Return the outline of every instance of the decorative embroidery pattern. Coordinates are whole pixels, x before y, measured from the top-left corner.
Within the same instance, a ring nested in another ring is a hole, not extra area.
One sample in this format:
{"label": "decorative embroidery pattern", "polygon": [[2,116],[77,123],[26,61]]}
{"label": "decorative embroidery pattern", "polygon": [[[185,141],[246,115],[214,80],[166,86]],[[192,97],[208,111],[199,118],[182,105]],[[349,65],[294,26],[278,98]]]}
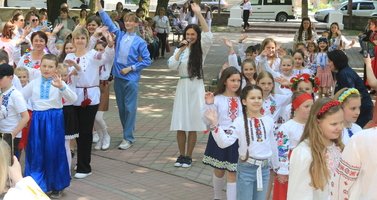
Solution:
{"label": "decorative embroidery pattern", "polygon": [[[267,98],[263,104],[263,105],[267,105],[263,108],[262,106],[260,113],[263,115],[265,114],[265,110],[267,110],[267,108],[270,112],[272,116],[275,113],[276,109],[276,102],[273,98],[269,97],[268,100]],[[269,100],[269,104],[268,106],[268,102]]]}
{"label": "decorative embroidery pattern", "polygon": [[361,166],[354,166],[345,161],[346,160],[341,159],[339,163],[337,170],[336,168],[336,173],[340,174],[341,176],[350,181],[355,181],[357,178],[359,174]]}
{"label": "decorative embroidery pattern", "polygon": [[289,146],[288,142],[289,142],[287,135],[284,134],[283,131],[278,131],[276,135],[277,139],[278,153],[278,157],[280,162],[288,162],[288,156]]}
{"label": "decorative embroidery pattern", "polygon": [[31,57],[31,53],[27,53],[23,56],[25,56],[24,61],[25,68],[26,67],[31,68],[38,69],[40,68],[40,64],[39,61],[33,61]]}
{"label": "decorative embroidery pattern", "polygon": [[221,161],[217,159],[213,158],[209,156],[204,155],[202,162],[209,165],[219,169],[223,169],[228,171],[235,172],[237,169],[237,163],[231,163],[227,161]]}
{"label": "decorative embroidery pattern", "polygon": [[49,99],[49,95],[51,86],[52,79],[47,79],[43,77],[42,77],[41,81],[40,90],[40,99]]}
{"label": "decorative embroidery pattern", "polygon": [[228,98],[228,115],[232,122],[237,118],[238,114],[238,105],[237,98],[231,97],[232,98]]}
{"label": "decorative embroidery pattern", "polygon": [[[3,99],[2,104],[6,109],[8,112],[8,105],[10,96],[14,90],[13,88],[9,93],[3,96]],[[5,119],[7,116],[4,116]]]}
{"label": "decorative embroidery pattern", "polygon": [[[252,141],[255,141],[253,129],[254,126],[255,131],[256,141],[259,142],[263,142],[267,138],[266,134],[266,130],[263,121],[257,118],[252,118],[249,123],[250,129],[250,133]],[[254,121],[254,123],[251,122]],[[263,132],[262,130],[263,128]]]}

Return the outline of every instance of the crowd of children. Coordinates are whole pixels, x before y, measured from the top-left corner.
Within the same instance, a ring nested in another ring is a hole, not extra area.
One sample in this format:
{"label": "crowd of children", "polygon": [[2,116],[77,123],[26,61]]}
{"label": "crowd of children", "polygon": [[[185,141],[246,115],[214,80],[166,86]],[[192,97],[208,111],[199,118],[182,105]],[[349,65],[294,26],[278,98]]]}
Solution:
{"label": "crowd of children", "polygon": [[[220,199],[226,181],[227,200],[268,199],[272,192],[274,200],[297,199],[329,199],[339,195],[331,182],[344,179],[341,174],[348,159],[356,163],[361,162],[348,155],[340,157],[345,144],[355,144],[355,135],[362,134],[362,129],[371,119],[373,104],[361,80],[348,65],[346,55],[340,51],[353,45],[341,33],[337,24],[333,22],[330,32],[324,32],[320,38],[314,32],[307,33],[311,28],[310,20],[304,19],[292,51],[279,47],[274,38],[267,38],[259,45],[248,46],[245,51],[243,43],[248,35],[240,35],[237,54],[230,40],[224,39],[225,46],[229,49],[228,64],[219,73],[218,87],[214,93],[204,91],[203,73],[202,66],[211,44],[213,35],[209,30],[212,16],[209,6],[203,18],[199,5],[186,3],[180,15],[191,16],[190,21],[200,21],[202,30],[194,23],[185,24],[183,40],[168,62],[169,68],[178,70],[180,77],[173,109],[171,130],[177,131],[177,139],[180,155],[174,165],[178,167],[190,167],[192,163],[192,154],[196,141],[196,132],[208,129],[210,134],[202,162],[214,168],[213,173],[214,199]],[[53,29],[42,28],[37,30],[18,22],[25,17],[18,10],[10,20],[5,25],[0,44],[3,48],[0,52],[0,83],[2,104],[0,111],[0,132],[13,134],[15,146],[15,155],[19,158],[23,149],[25,153],[25,175],[33,178],[42,190],[52,198],[59,198],[66,187],[70,184],[72,156],[71,145],[73,138],[77,143],[77,162],[75,178],[82,179],[92,174],[91,159],[92,141],[97,140],[94,150],[109,150],[111,140],[103,114],[108,110],[110,81],[115,77],[115,88],[124,137],[119,149],[127,149],[133,145],[137,103],[138,85],[141,70],[150,65],[152,59],[164,57],[166,40],[171,24],[163,8],[155,18],[144,18],[143,10],[126,14],[120,20],[111,18],[101,9],[98,16],[92,16],[85,19],[86,26],[79,25],[63,37],[64,22],[55,24]],[[368,77],[371,86],[377,85],[375,77]],[[352,153],[354,146],[346,148],[348,154]],[[32,18],[38,18],[37,13],[31,13]],[[369,67],[371,61],[368,57],[365,61]],[[28,46],[24,53],[21,44]],[[64,7],[63,14],[69,11]],[[376,125],[374,120],[369,126]]]}
{"label": "crowd of children", "polygon": [[[349,66],[347,57],[342,50],[354,44],[343,37],[334,22],[329,35],[326,31],[321,37],[296,43],[291,54],[289,50],[279,47],[272,38],[266,38],[261,44],[259,49],[257,45],[250,46],[244,51],[243,42],[248,36],[240,35],[238,56],[231,41],[224,39],[224,44],[229,48],[228,63],[220,71],[216,93],[209,92],[205,94],[205,104],[202,109],[202,115],[210,133],[203,161],[214,168],[213,179],[214,199],[221,199],[221,189],[226,179],[227,184],[226,191],[227,199],[271,199],[278,200],[293,199],[339,199],[350,196],[362,199],[361,188],[351,188],[346,183],[353,184],[359,174],[349,174],[352,167],[344,160],[340,162],[345,145],[353,141],[354,136],[364,133],[361,129],[376,126],[370,114],[373,110],[370,98],[365,86],[360,84],[361,80]],[[350,158],[351,152],[347,150],[348,155],[343,158],[358,164],[355,173],[360,173],[360,159]],[[368,79],[372,86],[376,86],[376,79],[372,74]],[[359,186],[366,178],[362,175],[363,180],[356,182]],[[371,65],[370,58],[364,61]],[[232,151],[237,146],[238,152]],[[234,157],[239,158],[235,164]],[[337,191],[338,187],[345,190]],[[345,73],[349,76],[339,75]],[[369,126],[365,126],[369,120]]]}

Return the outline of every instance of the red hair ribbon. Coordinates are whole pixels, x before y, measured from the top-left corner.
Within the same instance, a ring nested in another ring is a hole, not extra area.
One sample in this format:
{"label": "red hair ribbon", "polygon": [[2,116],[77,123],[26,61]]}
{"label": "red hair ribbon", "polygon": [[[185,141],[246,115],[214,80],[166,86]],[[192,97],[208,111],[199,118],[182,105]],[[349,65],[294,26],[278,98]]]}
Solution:
{"label": "red hair ribbon", "polygon": [[323,105],[319,112],[318,111],[317,118],[319,118],[324,114],[330,109],[333,107],[337,106],[341,104],[340,102],[336,100],[331,100],[333,101],[330,101]]}
{"label": "red hair ribbon", "polygon": [[306,101],[311,99],[311,100],[313,99],[311,95],[307,93],[303,93],[305,94],[302,94],[295,98],[292,103],[293,110],[296,110],[300,105]]}

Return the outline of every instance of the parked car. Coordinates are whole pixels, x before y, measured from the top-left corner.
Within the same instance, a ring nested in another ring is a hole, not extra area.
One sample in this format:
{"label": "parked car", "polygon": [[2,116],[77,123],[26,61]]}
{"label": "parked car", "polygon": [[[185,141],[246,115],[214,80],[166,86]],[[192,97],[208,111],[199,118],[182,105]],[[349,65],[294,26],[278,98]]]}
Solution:
{"label": "parked car", "polygon": [[[377,2],[375,1],[355,1],[353,2],[352,3],[352,15],[357,16],[377,16]],[[343,15],[347,15],[348,7],[348,1],[346,1],[336,8],[325,9],[319,10],[315,13],[314,17],[316,21],[321,22],[328,22],[330,12],[340,11]]]}
{"label": "parked car", "polygon": [[281,0],[277,1],[267,0],[250,0],[250,1],[252,8],[252,14],[250,15],[250,19],[266,19],[270,20],[271,19],[280,22],[285,22],[289,19],[294,19],[296,18],[294,14],[294,8],[292,2],[292,0]]}

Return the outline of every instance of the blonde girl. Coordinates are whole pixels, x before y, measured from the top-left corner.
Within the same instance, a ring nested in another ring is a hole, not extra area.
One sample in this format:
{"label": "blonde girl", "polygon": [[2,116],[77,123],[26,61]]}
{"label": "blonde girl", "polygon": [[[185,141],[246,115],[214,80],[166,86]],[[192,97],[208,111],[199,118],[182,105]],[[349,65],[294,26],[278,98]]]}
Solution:
{"label": "blonde girl", "polygon": [[260,66],[263,59],[261,54],[263,53],[263,54],[267,56],[267,61],[268,65],[272,70],[277,71],[279,70],[280,64],[281,61],[276,52],[276,50],[277,44],[275,40],[271,38],[268,38],[264,39],[261,45],[261,51],[260,55],[257,56],[255,60],[257,66],[258,72],[258,73],[262,71],[262,66]]}
{"label": "blonde girl", "polygon": [[[227,67],[222,73],[217,90],[213,95],[210,91],[206,93],[205,98],[206,103],[203,110],[205,111],[211,109],[216,110],[219,114],[218,124],[226,131],[228,128],[236,118],[242,115],[242,108],[239,96],[241,92],[241,73],[234,67]],[[238,143],[234,143],[225,149],[220,148],[215,141],[211,133],[208,139],[206,150],[204,154],[203,161],[204,164],[212,166],[214,169],[213,179],[214,199],[221,199],[222,190],[224,187],[224,176],[226,172],[227,190],[227,200],[236,200],[236,172],[238,156]]]}
{"label": "blonde girl", "polygon": [[308,120],[305,126],[303,135],[298,146],[293,150],[290,161],[288,189],[288,199],[304,199],[308,200],[329,199],[330,195],[329,190],[329,182],[330,177],[334,172],[339,162],[342,150],[344,146],[341,140],[341,136],[343,129],[344,114],[339,101],[333,100],[329,98],[323,98],[316,101],[311,108]]}
{"label": "blonde girl", "polygon": [[259,113],[262,106],[263,98],[263,93],[261,87],[254,85],[247,85],[242,91],[241,96],[243,117],[238,117],[232,124],[226,132],[218,124],[218,115],[216,110],[210,110],[206,112],[205,117],[210,122],[212,134],[216,142],[220,148],[225,148],[233,144],[238,140],[239,148],[238,147],[239,159],[237,166],[237,199],[240,200],[248,199],[261,200],[265,200],[267,191],[270,173],[268,162],[271,158],[274,170],[278,167],[277,156],[277,150],[276,141],[273,135],[273,119],[269,116],[264,116]]}
{"label": "blonde girl", "polygon": [[289,159],[291,152],[298,144],[304,130],[305,124],[309,116],[310,109],[313,104],[313,99],[311,95],[305,92],[301,91],[293,92],[291,109],[292,113],[292,119],[281,125],[275,135],[276,135],[278,150],[278,156],[280,164],[280,167],[275,178],[274,183],[273,200],[286,200],[287,198],[288,181],[289,167]]}
{"label": "blonde girl", "polygon": [[342,143],[347,144],[351,137],[358,133],[358,132],[362,130],[360,126],[355,123],[357,120],[360,114],[361,98],[360,94],[358,90],[354,88],[344,88],[340,90],[334,95],[334,99],[339,101],[344,112],[344,127],[342,137]]}

